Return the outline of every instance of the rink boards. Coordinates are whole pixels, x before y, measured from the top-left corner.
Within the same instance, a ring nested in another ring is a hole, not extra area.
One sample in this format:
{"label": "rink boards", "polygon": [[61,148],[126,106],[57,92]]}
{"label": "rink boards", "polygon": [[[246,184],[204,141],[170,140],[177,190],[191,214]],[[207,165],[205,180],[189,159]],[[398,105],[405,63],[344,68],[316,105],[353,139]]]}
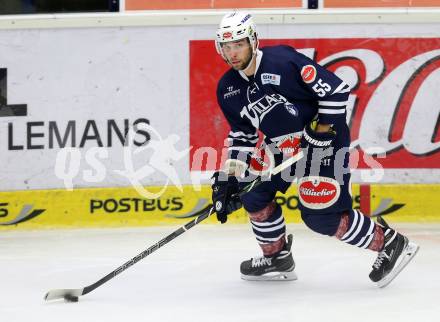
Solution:
{"label": "rink boards", "polygon": [[[211,190],[209,186],[201,186],[198,192],[193,186],[184,186],[181,191],[176,187],[147,187],[140,192],[131,187],[123,188],[94,188],[67,190],[43,190],[0,192],[0,229],[80,228],[85,227],[122,227],[172,225],[184,224],[194,218],[195,213],[209,205]],[[440,185],[426,184],[402,185],[383,185],[353,185],[353,206],[371,215],[385,215],[390,221],[405,222],[439,222],[440,216],[435,201],[440,192]],[[298,196],[294,185],[286,194],[277,196],[276,201],[283,207],[283,211],[288,223],[296,223],[301,221],[298,205]],[[236,224],[249,222],[243,209],[229,216],[229,222]],[[216,223],[215,217],[211,217],[205,222]]]}
{"label": "rink boards", "polygon": [[[220,13],[203,13],[188,17],[187,13],[165,17],[154,14],[126,15],[119,18],[107,16],[53,17],[46,19],[0,21],[0,130],[0,216],[0,229],[32,229],[66,227],[123,227],[183,224],[191,220],[193,214],[209,204],[211,190],[207,186],[195,191],[191,184],[209,184],[209,176],[202,175],[220,168],[228,150],[224,140],[230,130],[218,107],[215,93],[217,82],[228,67],[216,52],[213,40]],[[440,136],[438,117],[440,110],[440,33],[438,13],[429,9],[417,18],[405,12],[364,16],[345,14],[317,16],[313,14],[300,15],[282,10],[282,14],[257,15],[261,46],[289,44],[339,75],[353,88],[347,107],[347,121],[351,128],[353,182],[374,182],[382,184],[353,186],[354,206],[371,215],[384,214],[391,220],[411,222],[424,221],[440,221],[435,201],[440,189]],[[293,188],[288,194],[276,199],[282,205],[287,222],[300,222],[297,191]],[[182,189],[169,188],[159,197],[142,197],[132,188],[122,188],[138,184],[157,187],[147,189],[156,194],[168,183],[188,185]],[[248,219],[242,210],[229,217],[231,223],[246,223]],[[215,217],[206,221],[214,224]],[[73,191],[64,190],[75,186]]]}

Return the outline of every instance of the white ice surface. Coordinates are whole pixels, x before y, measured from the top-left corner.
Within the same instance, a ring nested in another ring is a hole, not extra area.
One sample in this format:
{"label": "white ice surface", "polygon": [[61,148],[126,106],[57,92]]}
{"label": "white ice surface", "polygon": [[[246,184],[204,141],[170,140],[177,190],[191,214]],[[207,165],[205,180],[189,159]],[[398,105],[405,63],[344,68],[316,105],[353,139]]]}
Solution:
{"label": "white ice surface", "polygon": [[80,298],[79,303],[66,303],[62,301],[46,302],[42,300],[46,291],[55,288],[80,288],[91,284],[177,228],[164,226],[160,228],[7,232],[0,232],[0,322],[29,321],[120,321],[227,322],[330,321],[345,322],[403,321],[419,322],[440,321],[440,225],[435,224],[395,226],[421,246],[419,253],[403,272],[385,289],[378,289],[367,277],[375,257],[375,253],[349,246],[331,238],[318,235],[306,229],[304,225],[289,225],[288,230],[294,234],[293,252],[297,265],[298,280],[293,282],[247,282],[240,279],[239,266],[241,261],[259,253],[259,249],[248,226],[227,224],[212,226],[199,225],[187,232],[94,291]]}

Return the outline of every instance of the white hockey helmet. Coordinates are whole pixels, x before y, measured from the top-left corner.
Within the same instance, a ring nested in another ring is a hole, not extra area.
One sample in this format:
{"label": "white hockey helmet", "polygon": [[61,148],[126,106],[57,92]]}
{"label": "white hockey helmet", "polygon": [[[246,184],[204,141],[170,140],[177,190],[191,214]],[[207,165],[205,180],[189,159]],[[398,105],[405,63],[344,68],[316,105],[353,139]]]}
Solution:
{"label": "white hockey helmet", "polygon": [[258,41],[257,37],[256,26],[251,15],[249,13],[237,11],[226,14],[222,19],[218,28],[215,41],[217,52],[226,60],[221,47],[221,44],[224,43],[243,39],[248,38],[254,54],[258,46]]}

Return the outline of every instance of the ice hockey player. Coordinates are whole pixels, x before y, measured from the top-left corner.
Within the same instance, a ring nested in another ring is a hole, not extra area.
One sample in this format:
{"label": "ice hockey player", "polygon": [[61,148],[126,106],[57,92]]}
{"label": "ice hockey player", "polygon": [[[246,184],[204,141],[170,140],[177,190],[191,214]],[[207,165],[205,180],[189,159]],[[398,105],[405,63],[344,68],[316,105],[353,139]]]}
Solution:
{"label": "ice hockey player", "polygon": [[[376,224],[371,218],[352,208],[350,189],[349,152],[350,138],[349,129],[346,123],[346,106],[350,90],[349,86],[334,74],[289,46],[260,47],[256,27],[250,14],[242,12],[233,12],[224,16],[217,32],[215,44],[218,52],[231,68],[225,73],[218,83],[217,96],[218,103],[231,129],[228,136],[229,154],[223,170],[215,173],[212,179],[212,197],[218,220],[224,224],[227,220],[227,215],[243,206],[248,213],[254,234],[262,250],[263,256],[244,261],[240,268],[243,280],[296,280],[295,265],[291,252],[292,236],[286,236],[286,227],[281,208],[273,199],[278,191],[284,193],[294,180],[298,179],[299,208],[303,222],[312,230],[318,233],[334,237],[353,246],[379,252],[369,277],[381,287],[385,286],[401,271],[417,252],[418,246],[393,229],[381,217]],[[296,155],[301,150],[305,155],[296,165],[276,176],[240,198],[233,195],[239,190],[244,175],[255,172],[265,161],[252,155],[258,140],[258,130],[264,135],[265,151],[277,165]]]}

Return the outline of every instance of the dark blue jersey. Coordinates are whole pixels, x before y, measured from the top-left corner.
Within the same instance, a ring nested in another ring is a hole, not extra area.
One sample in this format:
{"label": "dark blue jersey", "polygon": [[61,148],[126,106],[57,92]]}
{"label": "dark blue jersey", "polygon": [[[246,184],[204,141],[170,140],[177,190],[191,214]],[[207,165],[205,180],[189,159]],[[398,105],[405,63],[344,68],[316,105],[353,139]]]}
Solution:
{"label": "dark blue jersey", "polygon": [[289,46],[264,47],[257,51],[257,68],[254,76],[248,78],[242,71],[228,70],[219,81],[217,92],[218,102],[231,128],[228,136],[230,153],[229,159],[242,159],[243,153],[251,152],[258,141],[258,130],[264,134],[266,142],[278,144],[289,137],[297,136],[310,121],[317,115],[321,124],[334,124],[338,122],[345,122],[346,114],[346,108],[350,87],[334,74]]}

